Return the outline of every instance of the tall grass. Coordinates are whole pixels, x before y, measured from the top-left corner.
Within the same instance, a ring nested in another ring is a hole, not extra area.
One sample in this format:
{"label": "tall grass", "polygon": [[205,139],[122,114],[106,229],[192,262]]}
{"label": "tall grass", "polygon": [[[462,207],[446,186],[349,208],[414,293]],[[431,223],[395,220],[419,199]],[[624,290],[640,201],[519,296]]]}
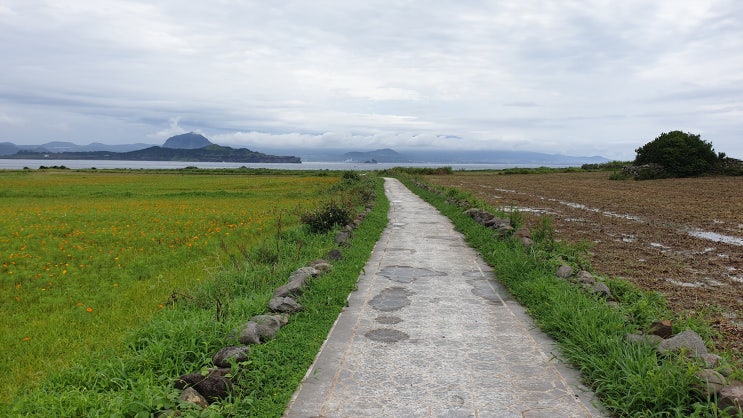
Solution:
{"label": "tall grass", "polygon": [[[252,316],[266,312],[268,302],[275,288],[285,283],[291,271],[325,255],[335,246],[332,233],[313,234],[304,226],[287,222],[273,223],[262,242],[239,248],[240,241],[224,245],[221,261],[210,268],[209,279],[179,291],[174,302],[165,306],[150,318],[123,335],[119,345],[110,349],[88,353],[75,359],[71,366],[51,372],[35,390],[28,390],[6,409],[8,415],[107,417],[111,416],[146,417],[168,409],[179,409],[182,416],[218,417],[225,416],[279,417],[305,373],[354,286],[361,270],[386,223],[387,203],[379,179],[370,179],[366,187],[373,189],[378,203],[354,234],[352,245],[343,251],[343,259],[335,262],[331,271],[314,280],[311,286],[299,300],[306,310],[292,316],[290,322],[269,342],[252,348],[249,361],[234,369],[236,390],[232,397],[200,410],[180,404],[173,382],[180,374],[197,372],[211,366],[211,356],[223,346],[238,345],[236,331]],[[346,191],[326,186],[316,193],[323,197],[331,189],[336,196]],[[337,176],[331,176],[329,183],[337,182]],[[344,201],[357,201],[349,197]]]}
{"label": "tall grass", "polygon": [[38,171],[0,173],[3,204],[0,209],[0,314],[4,319],[0,324],[0,341],[4,350],[0,365],[4,371],[4,379],[0,380],[0,402],[7,403],[17,391],[33,387],[49,373],[66,367],[85,354],[111,350],[119,351],[127,331],[140,325],[166,306],[174,292],[187,293],[211,280],[210,270],[218,267],[225,258],[241,256],[239,249],[258,245],[275,232],[276,219],[282,212],[285,228],[293,228],[299,224],[298,208],[314,204],[320,191],[339,180],[332,177],[284,177],[270,176],[153,174],[148,172],[87,172],[42,170]]}

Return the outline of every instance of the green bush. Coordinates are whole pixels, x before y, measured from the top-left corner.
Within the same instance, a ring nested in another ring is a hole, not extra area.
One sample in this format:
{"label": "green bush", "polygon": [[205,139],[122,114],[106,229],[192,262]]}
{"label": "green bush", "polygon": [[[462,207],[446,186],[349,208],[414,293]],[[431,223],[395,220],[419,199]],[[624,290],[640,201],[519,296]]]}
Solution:
{"label": "green bush", "polygon": [[632,164],[632,162],[624,161],[618,161],[614,160],[609,162],[603,163],[583,164],[581,167],[582,170],[598,171],[617,170],[621,170],[626,166]]}
{"label": "green bush", "polygon": [[701,140],[700,136],[679,131],[672,131],[667,133],[663,133],[654,140],[637,149],[634,165],[658,164],[662,165],[666,173],[671,177],[693,177],[709,173],[714,169],[718,161],[718,156],[714,151],[711,143]]}
{"label": "green bush", "polygon": [[348,224],[352,219],[352,210],[349,208],[335,201],[330,201],[325,204],[316,210],[307,212],[301,216],[301,221],[308,226],[310,231],[314,233],[325,233],[330,231],[336,226],[340,226]]}
{"label": "green bush", "polygon": [[357,182],[361,180],[361,176],[357,172],[353,171],[344,171],[342,175],[342,179],[348,181]]}

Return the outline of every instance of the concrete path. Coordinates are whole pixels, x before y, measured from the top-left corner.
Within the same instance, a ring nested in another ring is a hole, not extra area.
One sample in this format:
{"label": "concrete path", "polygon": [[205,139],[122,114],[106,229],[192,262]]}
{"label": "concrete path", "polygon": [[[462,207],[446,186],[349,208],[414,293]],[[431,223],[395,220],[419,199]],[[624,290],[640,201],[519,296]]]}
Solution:
{"label": "concrete path", "polygon": [[358,289],[349,297],[349,306],[340,316],[329,337],[293,399],[284,417],[584,417],[603,416],[590,403],[591,394],[579,386],[574,372],[563,367],[553,356],[555,349],[548,338],[536,330],[521,306],[511,300],[503,288],[492,280],[492,271],[466,243],[447,218],[412,193],[396,180],[386,179],[385,190],[391,202],[390,222],[376,246],[360,279]]}

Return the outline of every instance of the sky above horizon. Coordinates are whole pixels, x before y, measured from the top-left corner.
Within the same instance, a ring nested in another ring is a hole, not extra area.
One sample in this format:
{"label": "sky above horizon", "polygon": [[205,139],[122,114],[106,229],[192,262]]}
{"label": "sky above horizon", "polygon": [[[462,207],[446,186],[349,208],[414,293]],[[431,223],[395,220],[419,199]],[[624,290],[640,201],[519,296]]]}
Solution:
{"label": "sky above horizon", "polygon": [[52,141],[159,144],[172,135],[194,131],[219,144],[260,149],[324,147],[354,150],[393,149],[519,150],[626,160],[634,158],[634,150],[665,132],[679,130],[696,134],[730,156],[743,159],[743,1],[729,0],[534,1],[530,0],[384,1],[288,1],[278,2],[219,0],[207,2],[111,0],[3,0],[0,4],[2,75],[0,82],[0,141],[28,145]]}

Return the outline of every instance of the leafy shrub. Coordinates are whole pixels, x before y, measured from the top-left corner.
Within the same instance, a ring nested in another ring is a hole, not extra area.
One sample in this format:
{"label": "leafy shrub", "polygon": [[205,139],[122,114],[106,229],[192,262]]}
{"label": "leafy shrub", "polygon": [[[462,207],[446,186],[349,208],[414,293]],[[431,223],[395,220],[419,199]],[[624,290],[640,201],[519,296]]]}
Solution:
{"label": "leafy shrub", "polygon": [[627,180],[631,178],[629,175],[614,171],[609,177],[610,180]]}
{"label": "leafy shrub", "polygon": [[356,172],[354,171],[347,171],[343,172],[342,177],[343,180],[357,182],[361,180],[361,176]]}
{"label": "leafy shrub", "polygon": [[615,161],[617,160],[603,163],[583,164],[581,167],[582,170],[595,170],[599,171],[614,170],[620,170],[626,166],[632,164],[631,162],[623,161]]}
{"label": "leafy shrub", "polygon": [[348,224],[352,219],[352,210],[348,207],[334,201],[330,201],[314,211],[307,212],[301,216],[301,221],[308,226],[311,232],[316,233],[326,233],[333,229],[335,226]]}
{"label": "leafy shrub", "polygon": [[388,169],[380,171],[380,174],[385,175],[393,176],[402,175],[416,176],[423,175],[449,175],[453,174],[453,169],[449,166],[442,167],[395,167]]}
{"label": "leafy shrub", "polygon": [[690,177],[697,176],[711,172],[718,161],[718,157],[714,151],[711,143],[701,140],[700,136],[679,131],[672,131],[667,133],[663,133],[654,140],[637,149],[634,165],[657,164],[662,165],[669,176],[674,177]]}

